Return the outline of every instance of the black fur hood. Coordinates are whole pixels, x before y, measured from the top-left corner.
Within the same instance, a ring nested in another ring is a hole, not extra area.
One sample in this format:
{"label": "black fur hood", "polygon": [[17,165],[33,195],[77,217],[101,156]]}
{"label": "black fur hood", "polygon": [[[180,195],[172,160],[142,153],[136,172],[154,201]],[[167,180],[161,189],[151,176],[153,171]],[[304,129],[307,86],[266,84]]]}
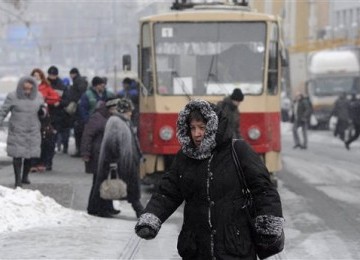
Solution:
{"label": "black fur hood", "polygon": [[[204,100],[197,99],[189,102],[182,111],[180,111],[177,122],[177,137],[182,149],[184,154],[191,158],[200,160],[205,159],[210,157],[213,150],[216,146],[216,135],[218,128],[218,117],[211,104]],[[190,130],[188,125],[187,120],[190,114],[194,110],[199,110],[200,112],[207,121],[206,126],[206,130],[204,138],[200,145],[199,149],[194,145],[189,134]]]}

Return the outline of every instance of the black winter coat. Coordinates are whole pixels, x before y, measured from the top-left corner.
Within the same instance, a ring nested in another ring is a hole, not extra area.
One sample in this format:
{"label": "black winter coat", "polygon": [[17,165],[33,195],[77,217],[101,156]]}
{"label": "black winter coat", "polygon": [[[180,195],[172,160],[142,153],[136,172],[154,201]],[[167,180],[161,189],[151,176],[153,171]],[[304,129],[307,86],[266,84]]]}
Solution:
{"label": "black winter coat", "polygon": [[107,120],[110,115],[107,109],[104,104],[104,106],[97,109],[90,117],[86,125],[85,126],[83,134],[81,140],[81,156],[88,156],[90,159],[86,166],[87,172],[91,173],[96,174],[98,166],[98,162],[99,158],[101,145]]}
{"label": "black winter coat", "polygon": [[[188,150],[183,148],[176,156],[171,168],[164,176],[158,190],[152,197],[139,221],[138,226],[145,225],[155,227],[162,223],[185,201],[183,226],[178,239],[178,252],[185,259],[257,259],[250,233],[247,215],[243,208],[244,200],[239,179],[232,156],[232,143],[231,132],[226,131],[227,120],[220,115],[218,130],[216,137],[216,147],[209,158],[201,159],[192,158],[188,156]],[[257,216],[271,216],[282,217],[281,203],[278,193],[269,179],[269,173],[259,157],[245,142],[239,142],[235,146],[242,165],[247,183],[255,199]],[[206,136],[202,143],[207,141]]]}
{"label": "black winter coat", "polygon": [[65,112],[64,107],[66,107],[69,103],[68,95],[68,91],[67,87],[63,84],[60,78],[56,78],[55,80],[48,79],[51,84],[51,87],[58,93],[61,98],[60,104],[57,108],[53,106],[49,108],[49,112],[51,117],[51,120],[52,124],[57,131],[60,131],[71,127],[71,119],[69,115]]}
{"label": "black winter coat", "polygon": [[360,100],[355,98],[355,99],[350,100],[349,105],[349,112],[350,118],[353,122],[354,124],[359,125],[360,125]]}
{"label": "black winter coat", "polygon": [[73,79],[73,84],[74,85],[70,86],[69,93],[69,100],[71,101],[78,102],[80,99],[83,93],[87,90],[88,84],[87,79],[79,75]]}
{"label": "black winter coat", "polygon": [[334,106],[333,113],[334,116],[338,117],[338,120],[348,121],[350,119],[349,110],[349,101],[345,98],[347,97],[341,97],[337,99]]}
{"label": "black winter coat", "polygon": [[312,107],[311,104],[307,98],[302,97],[300,100],[294,102],[293,107],[293,111],[292,115],[291,122],[301,123],[305,122],[309,122],[312,111]]}

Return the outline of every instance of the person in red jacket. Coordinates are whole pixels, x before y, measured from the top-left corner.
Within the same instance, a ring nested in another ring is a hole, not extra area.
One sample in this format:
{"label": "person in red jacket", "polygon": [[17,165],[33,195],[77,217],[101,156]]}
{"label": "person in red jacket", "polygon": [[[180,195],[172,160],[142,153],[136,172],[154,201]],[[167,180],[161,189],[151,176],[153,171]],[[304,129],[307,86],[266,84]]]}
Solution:
{"label": "person in red jacket", "polygon": [[[50,116],[49,115],[41,121],[41,135],[42,139],[41,144],[41,154],[40,159],[33,161],[32,171],[37,171],[42,172],[46,170],[52,170],[52,163],[55,152],[55,130],[51,124]],[[39,92],[43,95],[45,102],[50,110],[53,107],[59,107],[61,99],[59,95],[51,86],[50,82],[46,78],[44,73],[40,68],[36,68],[30,73],[36,80],[38,84],[38,88]]]}

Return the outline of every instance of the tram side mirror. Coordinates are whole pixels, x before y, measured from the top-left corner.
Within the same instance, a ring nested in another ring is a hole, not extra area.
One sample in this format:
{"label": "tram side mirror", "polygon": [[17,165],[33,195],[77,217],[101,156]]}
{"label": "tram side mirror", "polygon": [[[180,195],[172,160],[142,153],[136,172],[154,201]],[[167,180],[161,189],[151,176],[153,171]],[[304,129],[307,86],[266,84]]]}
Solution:
{"label": "tram side mirror", "polygon": [[127,54],[125,55],[123,55],[122,58],[122,63],[123,71],[130,71],[131,69],[131,55]]}

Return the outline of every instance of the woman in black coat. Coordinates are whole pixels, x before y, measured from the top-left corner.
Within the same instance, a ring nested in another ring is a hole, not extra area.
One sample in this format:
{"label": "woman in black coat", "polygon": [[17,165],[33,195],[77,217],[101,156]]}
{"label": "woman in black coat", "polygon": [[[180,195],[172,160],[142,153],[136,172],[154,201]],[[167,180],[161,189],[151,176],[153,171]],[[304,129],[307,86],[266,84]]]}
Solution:
{"label": "woman in black coat", "polygon": [[[165,174],[157,191],[152,197],[141,216],[135,228],[137,235],[146,239],[155,238],[163,222],[185,201],[183,226],[178,239],[178,253],[185,259],[256,259],[256,254],[250,234],[250,229],[244,205],[244,198],[240,182],[232,155],[232,134],[231,129],[227,128],[227,119],[221,115],[220,111],[215,112],[215,107],[203,100],[192,100],[186,106],[180,113],[177,123],[177,134],[181,147],[169,171]],[[278,193],[269,179],[269,173],[259,157],[244,141],[236,141],[235,148],[241,163],[247,183],[255,199],[256,209],[256,231],[260,234],[268,234],[276,238],[281,237],[283,220],[280,198]]]}
{"label": "woman in black coat", "polygon": [[140,201],[141,195],[140,186],[139,165],[142,158],[142,154],[137,136],[132,125],[131,120],[132,111],[134,110],[131,100],[122,98],[117,102],[116,111],[108,120],[106,124],[100,151],[98,172],[93,193],[99,193],[100,187],[103,181],[109,177],[110,170],[116,168],[116,174],[127,184],[126,189],[127,195],[126,199],[132,206],[138,218],[144,209]]}
{"label": "woman in black coat", "polygon": [[109,100],[106,104],[102,101],[97,104],[98,107],[95,111],[90,117],[89,120],[85,126],[82,138],[81,147],[81,154],[83,159],[85,163],[86,173],[93,173],[93,180],[89,198],[88,206],[87,210],[89,214],[98,216],[103,217],[107,217],[111,214],[117,214],[121,212],[114,209],[111,201],[101,199],[99,193],[94,191],[95,184],[97,176],[97,171],[100,152],[101,145],[107,120],[116,108],[117,100]]}

